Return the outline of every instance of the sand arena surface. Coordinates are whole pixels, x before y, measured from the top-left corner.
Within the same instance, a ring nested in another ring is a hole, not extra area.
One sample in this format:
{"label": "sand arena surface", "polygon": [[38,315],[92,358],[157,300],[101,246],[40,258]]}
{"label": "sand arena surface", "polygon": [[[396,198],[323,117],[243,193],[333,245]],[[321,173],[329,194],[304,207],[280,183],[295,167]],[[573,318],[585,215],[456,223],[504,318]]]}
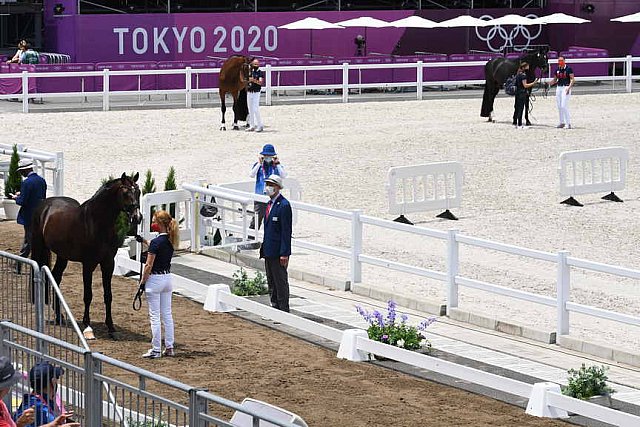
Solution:
{"label": "sand arena surface", "polygon": [[[461,220],[456,222],[434,219],[435,212],[408,215],[420,225],[444,230],[454,227],[469,235],[551,252],[567,249],[573,256],[640,269],[637,219],[640,209],[640,186],[638,134],[640,94],[574,95],[570,105],[574,130],[555,129],[558,120],[554,97],[538,98],[531,116],[536,126],[528,130],[516,130],[510,125],[513,99],[501,97],[495,103],[499,124],[488,124],[479,117],[481,99],[413,101],[261,107],[266,129],[262,134],[218,130],[220,114],[218,109],[61,113],[0,116],[0,130],[5,136],[15,134],[16,121],[20,121],[20,138],[34,148],[65,152],[65,194],[85,201],[98,187],[102,177],[151,168],[160,188],[170,166],[176,167],[179,183],[203,178],[212,183],[244,180],[264,143],[273,143],[290,175],[301,181],[305,202],[341,209],[363,209],[365,214],[388,218],[385,185],[388,167],[451,160],[462,162],[465,172],[462,207],[453,211]],[[603,202],[598,194],[579,197],[586,207],[576,208],[559,205],[557,163],[561,151],[606,147],[620,144],[631,151],[626,190],[619,192],[625,203]],[[461,274],[467,277],[551,296],[555,296],[556,265],[460,245]],[[365,230],[365,253],[443,271],[446,257],[445,243],[433,239],[412,237],[367,226]],[[640,283],[572,269],[572,301],[635,314],[640,310]],[[549,331],[555,330],[555,309],[461,288],[460,307]],[[443,283],[365,265],[363,283],[443,302],[445,290]],[[572,335],[635,351],[640,343],[638,329],[579,315],[572,315]],[[349,245],[349,224],[303,213],[293,231],[296,238],[345,247]],[[291,258],[292,267],[347,280],[348,261],[297,250]]]}

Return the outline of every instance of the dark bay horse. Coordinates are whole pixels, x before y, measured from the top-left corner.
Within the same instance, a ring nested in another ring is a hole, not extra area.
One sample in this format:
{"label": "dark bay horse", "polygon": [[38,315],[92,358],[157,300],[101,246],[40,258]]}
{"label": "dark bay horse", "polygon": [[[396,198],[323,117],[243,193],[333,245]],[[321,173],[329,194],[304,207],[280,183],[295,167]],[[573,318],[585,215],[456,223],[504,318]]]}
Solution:
{"label": "dark bay horse", "polygon": [[[105,323],[112,338],[115,331],[111,311],[112,296],[111,281],[114,268],[114,260],[118,247],[116,232],[116,220],[120,212],[126,212],[131,223],[139,224],[142,218],[139,208],[140,189],[136,183],[140,174],[130,177],[123,173],[121,177],[104,183],[92,198],[81,204],[72,198],[64,197],[50,197],[40,204],[34,213],[32,225],[32,257],[40,266],[49,265],[51,252],[56,253],[56,260],[52,275],[59,285],[68,261],[82,262],[83,270],[84,300],[84,313],[83,322],[86,328],[90,326],[90,307],[92,300],[92,274],[99,263],[101,268],[106,316]],[[59,304],[55,304],[56,322],[62,322]]]}
{"label": "dark bay horse", "polygon": [[233,96],[233,109],[234,115],[233,130],[240,130],[237,124],[238,120],[245,121],[248,115],[247,91],[250,69],[250,62],[248,57],[242,56],[232,56],[226,60],[221,68],[219,79],[219,94],[221,103],[222,119],[220,130],[226,130],[225,119],[226,106],[225,101],[226,94],[229,93]]}
{"label": "dark bay horse", "polygon": [[548,69],[548,60],[547,55],[548,51],[548,47],[541,47],[536,50],[529,52],[517,59],[507,59],[504,57],[499,57],[489,60],[485,66],[485,85],[481,110],[481,117],[488,117],[488,121],[494,121],[492,115],[495,97],[499,92],[501,88],[509,77],[515,74],[521,62],[525,61],[529,63],[530,69],[534,74],[537,67],[544,72]]}

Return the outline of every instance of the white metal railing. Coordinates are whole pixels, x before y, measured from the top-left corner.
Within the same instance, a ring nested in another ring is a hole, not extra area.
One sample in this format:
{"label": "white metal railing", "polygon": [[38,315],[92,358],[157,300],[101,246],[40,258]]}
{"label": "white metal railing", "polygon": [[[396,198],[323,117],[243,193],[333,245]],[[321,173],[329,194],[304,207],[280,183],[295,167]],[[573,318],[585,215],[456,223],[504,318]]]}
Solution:
{"label": "white metal railing", "polygon": [[[29,148],[23,144],[17,144],[17,150],[21,159],[28,159],[34,162],[34,171],[47,180],[48,176],[47,172],[50,172],[50,180],[47,181],[52,183],[52,191],[54,196],[62,196],[64,193],[64,156],[62,152],[49,152],[41,150]],[[13,144],[8,144],[0,143],[0,154],[11,156],[13,149]],[[9,163],[2,162],[0,165],[0,173],[4,174],[8,171]]]}
{"label": "white metal railing", "polygon": [[[290,201],[292,209],[349,221],[351,233],[350,243],[347,248],[311,242],[295,238],[292,241],[292,246],[350,260],[349,279],[350,284],[362,282],[362,265],[370,265],[429,278],[444,283],[447,293],[447,312],[459,306],[458,299],[460,286],[556,308],[557,333],[563,335],[569,334],[570,312],[577,312],[626,324],[640,326],[640,317],[576,303],[570,301],[571,284],[570,273],[572,267],[595,272],[605,273],[624,278],[640,279],[640,270],[632,269],[569,257],[568,251],[560,251],[556,253],[541,251],[464,235],[455,230],[444,231],[408,225],[364,215],[359,210],[347,211],[328,208],[300,202]],[[557,273],[555,297],[527,292],[459,275],[459,244],[552,263],[556,265]],[[362,236],[365,225],[432,238],[446,242],[446,267],[444,271],[403,263],[380,257],[369,256],[364,252]],[[222,200],[234,200],[243,202],[246,208],[258,195],[246,193],[246,199],[236,191],[225,192],[225,189],[218,187],[214,190],[186,184],[182,187],[193,194],[211,194]],[[255,231],[218,222],[217,227],[224,231],[242,232],[245,239],[249,230],[255,236]],[[192,243],[192,251],[201,251],[201,245]],[[199,218],[193,216],[191,224],[200,224]],[[191,213],[197,216],[200,209],[192,208]]]}
{"label": "white metal railing", "polygon": [[[17,99],[22,101],[22,112],[29,112],[29,99],[44,98],[57,98],[75,96],[102,96],[103,111],[109,111],[112,96],[136,95],[141,96],[180,94],[185,95],[185,108],[192,108],[192,94],[210,93],[218,93],[218,88],[193,88],[191,77],[203,74],[219,74],[221,68],[210,68],[194,69],[188,67],[184,69],[133,70],[115,71],[107,69],[100,71],[50,72],[28,72],[0,74],[0,79],[21,79],[22,93],[0,95],[0,99]],[[484,79],[462,80],[425,81],[423,72],[428,73],[430,68],[451,68],[475,66],[484,66],[487,61],[433,62],[425,62],[420,61],[413,63],[365,64],[351,64],[288,66],[265,66],[265,105],[272,105],[274,93],[286,90],[335,90],[342,90],[342,102],[348,102],[350,89],[359,90],[369,88],[416,87],[416,99],[422,100],[424,86],[439,86],[484,84]],[[61,78],[84,77],[102,78],[102,91],[61,92],[57,93],[40,93],[28,92],[30,79]],[[628,55],[624,57],[602,58],[571,58],[571,64],[613,63],[624,63],[624,75],[616,75],[614,65],[612,75],[579,77],[578,81],[612,81],[614,91],[616,81],[625,81],[625,92],[632,93],[633,79],[640,77],[633,74],[633,62],[640,62],[640,58]],[[396,82],[362,83],[362,71],[376,69],[416,69],[415,81]],[[145,90],[141,89],[140,76],[184,75],[185,87],[178,89],[167,89]],[[341,81],[329,84],[307,84],[307,73],[317,71],[342,71]],[[110,78],[119,76],[138,76],[138,90],[126,91],[110,91]],[[295,72],[303,71],[304,76],[302,85],[281,85],[279,77],[280,73]],[[350,82],[350,71],[358,71],[358,82]],[[555,64],[558,60],[550,59],[549,64]],[[277,77],[274,86],[274,72]]]}

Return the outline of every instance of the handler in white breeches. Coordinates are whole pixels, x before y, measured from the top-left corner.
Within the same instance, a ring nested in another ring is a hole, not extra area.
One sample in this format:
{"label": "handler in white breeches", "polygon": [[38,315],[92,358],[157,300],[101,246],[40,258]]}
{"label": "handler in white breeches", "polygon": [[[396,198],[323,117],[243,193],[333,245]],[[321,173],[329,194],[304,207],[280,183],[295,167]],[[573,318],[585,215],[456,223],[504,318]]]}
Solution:
{"label": "handler in white breeches", "polygon": [[551,86],[557,83],[556,94],[556,100],[559,113],[559,123],[557,128],[564,128],[571,129],[571,121],[568,106],[571,95],[571,89],[575,82],[574,73],[571,67],[567,66],[564,57],[558,57],[558,67],[555,72],[554,78],[550,85]]}
{"label": "handler in white breeches", "polygon": [[254,57],[251,61],[251,67],[249,79],[249,84],[247,92],[247,96],[249,113],[249,120],[250,126],[247,131],[263,132],[263,124],[260,116],[259,107],[261,91],[264,79],[262,71],[259,68],[259,60]]}

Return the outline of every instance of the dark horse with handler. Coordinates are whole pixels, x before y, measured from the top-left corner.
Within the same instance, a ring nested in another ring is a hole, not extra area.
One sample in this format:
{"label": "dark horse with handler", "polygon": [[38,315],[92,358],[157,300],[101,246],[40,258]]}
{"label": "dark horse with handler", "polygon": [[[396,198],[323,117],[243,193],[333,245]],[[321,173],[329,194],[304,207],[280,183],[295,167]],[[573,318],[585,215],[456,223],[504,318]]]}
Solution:
{"label": "dark horse with handler", "polygon": [[[32,258],[41,266],[50,264],[51,251],[57,255],[52,274],[57,283],[61,283],[63,273],[69,261],[81,262],[83,267],[84,307],[83,324],[90,328],[90,307],[92,300],[92,275],[98,264],[101,268],[106,316],[105,323],[112,339],[115,331],[111,311],[112,298],[111,281],[114,268],[114,260],[119,244],[116,232],[116,219],[122,211],[126,213],[131,224],[139,224],[142,220],[139,205],[140,191],[137,182],[139,175],[130,177],[123,173],[121,177],[104,183],[94,196],[82,204],[69,197],[54,197],[48,198],[40,204],[34,213],[32,228]],[[58,301],[55,307],[56,322],[63,323]]]}
{"label": "dark horse with handler", "polygon": [[250,59],[245,56],[232,56],[226,60],[221,68],[219,79],[219,94],[221,103],[222,117],[220,130],[226,130],[225,116],[226,108],[225,98],[227,93],[231,94],[233,98],[233,109],[234,115],[233,130],[239,130],[238,121],[246,121],[248,114],[249,114],[247,100],[247,88],[249,80],[250,68]]}
{"label": "dark horse with handler", "polygon": [[541,69],[544,73],[548,68],[548,60],[547,55],[548,51],[548,47],[540,47],[534,51],[528,52],[517,59],[508,59],[504,57],[499,57],[489,60],[485,66],[485,85],[481,110],[481,117],[487,117],[490,122],[494,121],[492,116],[495,98],[506,81],[510,77],[516,73],[521,62],[525,62],[529,63],[531,72],[535,74],[536,68]]}

